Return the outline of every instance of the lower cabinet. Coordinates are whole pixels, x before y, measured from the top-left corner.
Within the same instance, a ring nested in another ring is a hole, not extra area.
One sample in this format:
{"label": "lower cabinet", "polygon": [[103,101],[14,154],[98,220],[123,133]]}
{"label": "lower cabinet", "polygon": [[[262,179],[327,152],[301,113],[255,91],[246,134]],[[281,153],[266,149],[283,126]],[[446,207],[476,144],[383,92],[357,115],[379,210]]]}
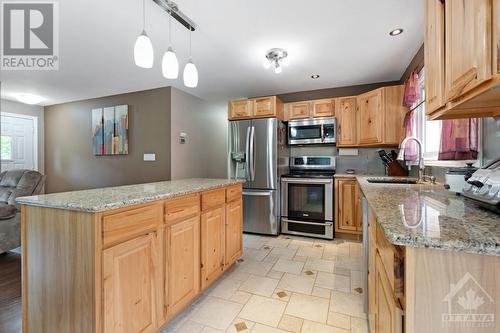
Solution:
{"label": "lower cabinet", "polygon": [[361,207],[359,201],[359,191],[357,181],[355,178],[341,178],[335,180],[335,200],[336,222],[336,232],[354,234],[361,234],[362,230],[360,209]]}
{"label": "lower cabinet", "polygon": [[165,290],[166,292],[165,299],[166,317],[170,318],[181,310],[195,298],[199,291],[200,287],[200,216],[198,215],[189,219],[168,225],[165,229]]}
{"label": "lower cabinet", "polygon": [[208,286],[222,274],[224,268],[225,236],[225,210],[223,205],[216,208],[202,213],[201,218],[201,286],[203,290]]}
{"label": "lower cabinet", "polygon": [[242,203],[241,199],[231,202],[226,205],[225,238],[225,264],[226,266],[230,265],[236,261],[242,254],[242,236],[243,232],[242,227]]}
{"label": "lower cabinet", "polygon": [[140,332],[144,333],[155,332],[157,325],[157,291],[159,286],[158,281],[157,237],[155,232],[133,239],[107,249],[103,251],[103,320],[104,332]]}
{"label": "lower cabinet", "polygon": [[375,332],[380,333],[403,333],[403,316],[402,311],[398,304],[397,304],[390,286],[389,280],[383,266],[381,259],[377,252],[376,257],[376,283],[375,287],[376,303],[375,326]]}

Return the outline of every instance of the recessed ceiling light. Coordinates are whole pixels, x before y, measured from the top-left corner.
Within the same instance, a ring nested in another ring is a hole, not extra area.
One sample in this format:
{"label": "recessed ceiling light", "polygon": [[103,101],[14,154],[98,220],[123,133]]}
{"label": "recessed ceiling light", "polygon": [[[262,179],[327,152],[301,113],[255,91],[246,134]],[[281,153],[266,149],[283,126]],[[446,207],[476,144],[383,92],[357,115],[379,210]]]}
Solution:
{"label": "recessed ceiling light", "polygon": [[321,76],[319,75],[315,74],[317,75],[312,75],[311,78],[313,79],[317,79]]}
{"label": "recessed ceiling light", "polygon": [[21,93],[16,95],[17,100],[22,103],[31,105],[38,104],[44,100],[43,98],[37,95],[26,93]]}
{"label": "recessed ceiling light", "polygon": [[403,33],[403,29],[402,28],[398,28],[393,30],[388,34],[391,36],[395,36],[399,35]]}

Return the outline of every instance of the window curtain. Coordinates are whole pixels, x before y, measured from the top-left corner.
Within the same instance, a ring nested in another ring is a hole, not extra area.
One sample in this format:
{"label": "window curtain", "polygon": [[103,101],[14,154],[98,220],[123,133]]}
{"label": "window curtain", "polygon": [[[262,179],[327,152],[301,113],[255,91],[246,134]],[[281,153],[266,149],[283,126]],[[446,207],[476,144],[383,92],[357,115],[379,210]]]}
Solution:
{"label": "window curtain", "polygon": [[442,123],[440,149],[438,157],[439,160],[470,160],[477,159],[478,153],[478,118],[473,118],[470,119],[443,120]]}
{"label": "window curtain", "polygon": [[[402,105],[412,110],[406,113],[403,124],[403,130],[404,136],[402,139],[412,136],[417,136],[416,129],[415,113],[414,109],[421,103],[421,97],[419,82],[419,76],[415,70],[405,82],[403,104]],[[417,145],[413,140],[407,143],[405,149],[405,153],[404,157],[406,161],[417,161]]]}

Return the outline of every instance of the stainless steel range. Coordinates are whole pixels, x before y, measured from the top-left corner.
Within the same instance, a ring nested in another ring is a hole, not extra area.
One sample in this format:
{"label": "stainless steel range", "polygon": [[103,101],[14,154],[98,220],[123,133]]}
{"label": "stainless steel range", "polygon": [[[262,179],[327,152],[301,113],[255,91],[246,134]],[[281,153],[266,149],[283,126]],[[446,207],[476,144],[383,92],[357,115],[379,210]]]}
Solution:
{"label": "stainless steel range", "polygon": [[334,235],[334,188],[335,158],[330,156],[304,156],[290,158],[290,174],[282,176],[281,181],[282,200],[281,201],[281,232],[285,234],[290,234],[323,238],[328,239],[333,239]]}

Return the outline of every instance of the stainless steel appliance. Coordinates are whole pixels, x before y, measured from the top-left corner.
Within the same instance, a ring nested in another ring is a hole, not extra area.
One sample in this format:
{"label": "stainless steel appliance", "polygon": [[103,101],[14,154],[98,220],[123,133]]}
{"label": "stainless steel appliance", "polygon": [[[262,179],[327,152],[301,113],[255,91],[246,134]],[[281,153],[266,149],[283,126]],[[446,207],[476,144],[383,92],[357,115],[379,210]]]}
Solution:
{"label": "stainless steel appliance", "polygon": [[467,167],[455,168],[451,168],[446,171],[445,176],[445,182],[444,187],[450,191],[457,193],[461,193],[464,186],[466,182],[478,168],[472,166],[472,163],[466,163]]}
{"label": "stainless steel appliance", "polygon": [[281,205],[282,209],[281,224],[281,233],[299,235],[316,237],[328,239],[333,239],[334,235],[334,230],[333,226],[334,222],[334,186],[335,158],[330,156],[304,156],[290,158],[290,174],[286,175],[281,178],[282,197]]}
{"label": "stainless steel appliance", "polygon": [[480,205],[495,212],[500,213],[500,158],[499,158],[489,164],[473,173],[464,185],[462,193],[464,196],[474,200]]}
{"label": "stainless steel appliance", "polygon": [[291,145],[320,144],[335,144],[336,140],[336,122],[335,118],[332,117],[328,118],[314,119],[296,120],[288,121],[288,144]]}
{"label": "stainless steel appliance", "polygon": [[288,171],[288,149],[286,145],[286,126],[280,121],[274,118],[249,120],[229,121],[229,177],[244,180],[243,189],[243,222],[244,232],[278,235],[280,230],[279,225],[280,207],[279,203],[280,191],[279,182],[281,175]]}

